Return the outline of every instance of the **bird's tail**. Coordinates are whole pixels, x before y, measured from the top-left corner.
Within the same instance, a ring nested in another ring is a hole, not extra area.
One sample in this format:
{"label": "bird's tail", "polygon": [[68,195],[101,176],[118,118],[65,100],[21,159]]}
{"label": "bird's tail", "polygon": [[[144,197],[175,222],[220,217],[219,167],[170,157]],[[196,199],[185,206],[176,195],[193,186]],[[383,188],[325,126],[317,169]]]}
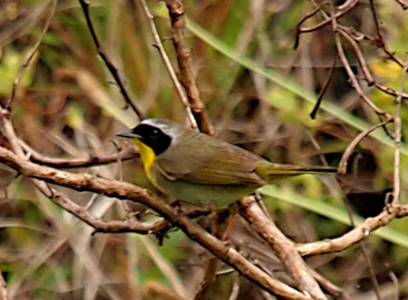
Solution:
{"label": "bird's tail", "polygon": [[337,173],[337,169],[332,167],[324,166],[301,166],[271,163],[266,161],[265,163],[262,163],[257,167],[256,172],[263,180],[270,184],[275,183],[285,178],[305,174],[333,173]]}

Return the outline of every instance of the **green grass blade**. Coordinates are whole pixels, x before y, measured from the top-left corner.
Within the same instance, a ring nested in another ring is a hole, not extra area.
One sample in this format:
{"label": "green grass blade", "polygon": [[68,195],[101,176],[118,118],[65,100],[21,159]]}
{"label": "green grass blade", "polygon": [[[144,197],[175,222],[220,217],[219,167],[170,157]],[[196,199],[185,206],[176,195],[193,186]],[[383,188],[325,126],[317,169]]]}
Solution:
{"label": "green grass blade", "polygon": [[[346,211],[344,208],[336,207],[331,204],[305,197],[295,193],[287,189],[278,188],[277,186],[269,185],[259,189],[260,193],[265,196],[274,198],[300,207],[344,224],[351,225],[350,220]],[[372,233],[392,243],[408,248],[408,234],[385,225]],[[362,223],[364,219],[356,215],[355,220],[357,225]]]}
{"label": "green grass blade", "polygon": [[[187,29],[210,46],[219,52],[240,64],[244,67],[265,77],[266,78],[307,101],[314,104],[318,96],[306,90],[293,80],[289,80],[273,70],[265,68],[247,57],[238,55],[235,51],[213,35],[189,19],[187,17]],[[323,101],[321,105],[322,110],[331,114],[359,131],[364,131],[372,127],[368,123],[342,109],[341,107],[327,101]],[[394,147],[394,141],[382,130],[376,130],[370,134],[370,136],[390,147]],[[404,143],[401,148],[401,153],[406,156],[408,156],[408,146]]]}

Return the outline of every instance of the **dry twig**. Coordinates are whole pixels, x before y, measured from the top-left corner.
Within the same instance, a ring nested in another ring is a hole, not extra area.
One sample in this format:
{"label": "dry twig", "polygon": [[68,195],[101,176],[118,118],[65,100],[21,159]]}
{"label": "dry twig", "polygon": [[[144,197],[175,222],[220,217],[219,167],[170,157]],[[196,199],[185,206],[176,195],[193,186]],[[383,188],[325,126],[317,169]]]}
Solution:
{"label": "dry twig", "polygon": [[337,21],[333,12],[331,17],[332,23],[332,27],[334,34],[335,43],[337,51],[339,58],[343,65],[345,69],[353,87],[358,94],[365,103],[374,111],[379,115],[383,116],[387,119],[391,119],[391,116],[386,112],[380,109],[366,96],[361,88],[355,75],[352,69],[344,52],[343,46],[342,46],[339,35],[340,31],[337,27]]}
{"label": "dry twig", "polygon": [[382,213],[375,217],[366,219],[363,223],[342,236],[337,238],[321,241],[305,244],[297,245],[297,249],[302,256],[307,256],[327,253],[340,252],[348,248],[354,244],[366,238],[370,233],[379,228],[386,225],[396,218],[401,218],[408,215],[408,205],[399,206],[393,207],[391,211],[384,210]]}
{"label": "dry twig", "polygon": [[[322,12],[321,8],[322,10],[323,5],[317,6],[317,4],[315,10],[311,13],[309,14],[298,23],[297,35],[301,34],[302,33],[312,32],[320,29],[327,25],[331,22],[330,18],[325,18],[325,20],[313,26],[304,28],[299,28],[301,24],[307,20],[309,18],[313,16],[318,12]],[[357,0],[349,0],[344,3],[341,7],[343,8],[341,9],[336,11],[335,18],[339,18],[344,15],[352,9],[357,5],[359,1]],[[324,4],[328,3],[326,2],[327,3],[322,3]]]}
{"label": "dry twig", "polygon": [[42,165],[46,165],[51,167],[68,169],[73,168],[82,168],[105,164],[114,163],[119,159],[122,161],[131,160],[139,157],[139,151],[134,147],[128,147],[122,150],[117,153],[106,155],[93,155],[86,158],[62,158],[50,157],[42,154],[36,151],[28,145],[23,141],[19,140],[20,144],[24,151],[31,161]]}
{"label": "dry twig", "polygon": [[396,102],[395,106],[394,125],[394,139],[395,143],[394,158],[394,166],[393,189],[393,199],[391,205],[394,206],[398,205],[399,201],[401,187],[400,168],[400,157],[401,141],[402,133],[401,114],[402,96],[404,89],[406,75],[408,68],[408,54],[407,52],[401,78],[400,86],[398,94],[395,101]]}
{"label": "dry twig", "polygon": [[154,17],[150,11],[145,0],[140,0],[144,10],[146,17],[148,18],[149,24],[155,44],[154,45],[159,51],[159,53],[161,56],[172,81],[186,110],[186,112],[192,128],[198,128],[198,125],[191,108],[189,102],[188,98],[184,90],[177,77],[176,73],[173,68],[169,58],[164,48],[155,23],[154,21]]}
{"label": "dry twig", "polygon": [[393,120],[388,119],[362,132],[354,138],[352,142],[351,142],[343,153],[343,154],[339,163],[338,172],[340,174],[346,174],[347,170],[347,165],[351,155],[352,155],[356,146],[373,131],[378,128],[383,126],[388,123],[392,121]]}
{"label": "dry twig", "polygon": [[136,106],[131,99],[127,92],[122,80],[121,79],[118,70],[110,59],[101,45],[95,31],[90,17],[89,10],[89,3],[85,0],[78,0],[81,6],[85,16],[87,24],[96,47],[98,53],[102,59],[112,75],[119,88],[122,95],[127,103],[125,109],[129,104],[133,110],[141,121],[144,119],[144,115]]}
{"label": "dry twig", "polygon": [[299,289],[303,292],[310,295],[314,299],[326,299],[318,284],[310,274],[305,263],[297,251],[293,242],[288,239],[276,226],[273,221],[264,214],[260,208],[251,197],[247,197],[239,201],[243,207],[242,213],[245,218],[258,233],[267,241],[278,257],[279,257],[288,273],[292,276],[299,285]]}
{"label": "dry twig", "polygon": [[195,80],[195,76],[191,64],[191,58],[190,51],[186,44],[184,33],[185,25],[184,12],[184,8],[181,0],[166,0],[166,4],[168,8],[172,26],[172,37],[177,56],[180,72],[181,82],[185,89],[191,109],[197,121],[200,131],[214,136],[214,129],[211,123],[208,115],[202,102]]}

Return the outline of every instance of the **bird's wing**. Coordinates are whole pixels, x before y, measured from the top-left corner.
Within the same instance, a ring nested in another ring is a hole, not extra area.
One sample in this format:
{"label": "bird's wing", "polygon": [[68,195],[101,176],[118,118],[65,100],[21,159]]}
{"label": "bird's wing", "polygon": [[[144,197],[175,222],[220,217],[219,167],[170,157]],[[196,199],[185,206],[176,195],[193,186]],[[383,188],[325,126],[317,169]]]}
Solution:
{"label": "bird's wing", "polygon": [[257,162],[262,159],[254,154],[233,145],[220,141],[201,133],[198,133],[193,136],[196,149],[192,149],[184,146],[180,147],[174,145],[164,153],[156,158],[156,163],[160,170],[168,178],[175,180],[182,180],[200,184],[231,185],[237,185],[250,184],[263,185],[266,183],[254,172]]}

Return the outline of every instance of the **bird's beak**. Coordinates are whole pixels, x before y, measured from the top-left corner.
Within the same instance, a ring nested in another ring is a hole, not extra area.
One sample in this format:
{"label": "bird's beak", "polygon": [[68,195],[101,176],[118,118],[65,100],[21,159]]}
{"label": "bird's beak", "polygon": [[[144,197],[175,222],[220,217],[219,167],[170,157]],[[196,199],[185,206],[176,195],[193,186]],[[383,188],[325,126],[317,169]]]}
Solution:
{"label": "bird's beak", "polygon": [[127,138],[135,138],[140,139],[141,137],[141,136],[132,132],[132,129],[127,129],[129,130],[125,130],[120,132],[115,135],[117,136]]}

